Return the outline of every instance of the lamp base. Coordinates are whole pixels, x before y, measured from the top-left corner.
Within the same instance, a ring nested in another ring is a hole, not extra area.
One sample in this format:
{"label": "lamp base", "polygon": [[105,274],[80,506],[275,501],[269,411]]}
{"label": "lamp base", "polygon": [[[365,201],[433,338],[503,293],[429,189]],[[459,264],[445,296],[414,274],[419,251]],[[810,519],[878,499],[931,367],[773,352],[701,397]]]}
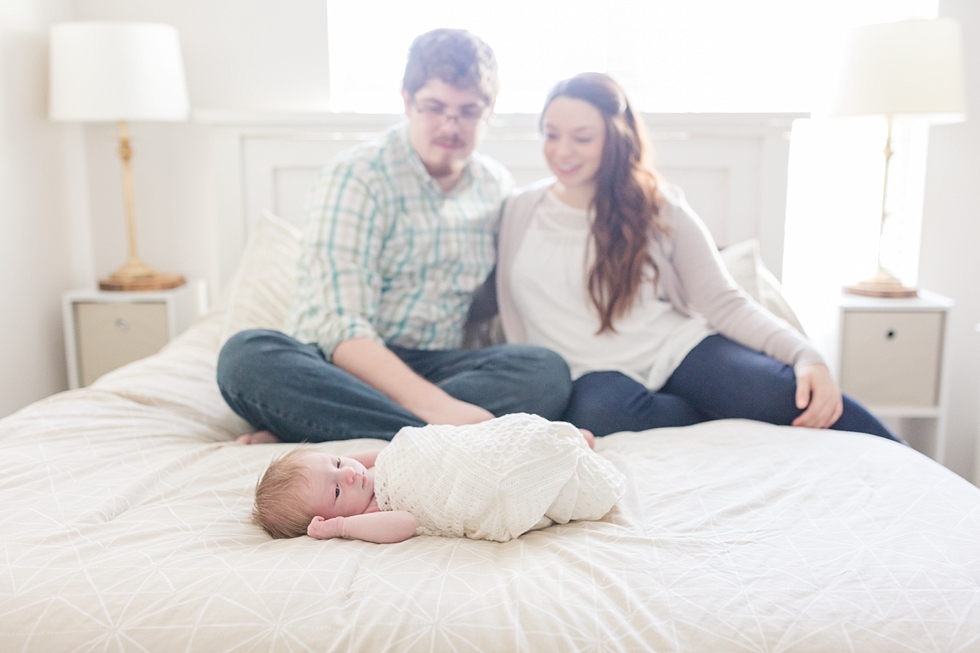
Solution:
{"label": "lamp base", "polygon": [[104,278],[99,280],[99,289],[109,291],[143,291],[172,289],[181,286],[185,283],[185,279],[182,275],[174,274],[157,274],[151,276],[129,279],[118,279],[111,277]]}
{"label": "lamp base", "polygon": [[844,293],[867,296],[889,298],[904,298],[917,296],[917,289],[905,286],[896,278],[879,267],[876,273],[871,278],[843,287]]}
{"label": "lamp base", "polygon": [[185,283],[184,276],[175,274],[160,274],[145,264],[136,257],[131,257],[127,262],[110,276],[99,280],[99,289],[110,291],[145,291],[170,289],[178,287]]}

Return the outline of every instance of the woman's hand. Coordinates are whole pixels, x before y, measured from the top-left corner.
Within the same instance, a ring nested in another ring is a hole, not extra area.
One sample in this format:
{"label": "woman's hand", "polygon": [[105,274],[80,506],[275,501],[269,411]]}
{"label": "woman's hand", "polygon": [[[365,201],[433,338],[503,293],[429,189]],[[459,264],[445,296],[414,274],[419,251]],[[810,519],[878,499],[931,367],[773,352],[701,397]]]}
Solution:
{"label": "woman's hand", "polygon": [[822,364],[812,364],[799,367],[795,372],[797,381],[796,406],[806,410],[792,422],[793,426],[816,428],[827,428],[836,423],[843,411],[842,395],[828,368]]}

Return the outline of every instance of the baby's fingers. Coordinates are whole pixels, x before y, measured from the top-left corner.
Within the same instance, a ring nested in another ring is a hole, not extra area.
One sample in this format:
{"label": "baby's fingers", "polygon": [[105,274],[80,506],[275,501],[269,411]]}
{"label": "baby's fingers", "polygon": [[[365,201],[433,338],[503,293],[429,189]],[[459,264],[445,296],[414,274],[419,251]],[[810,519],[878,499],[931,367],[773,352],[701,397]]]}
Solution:
{"label": "baby's fingers", "polygon": [[322,533],[323,529],[322,523],[323,524],[325,520],[322,516],[315,516],[311,521],[310,525],[308,526],[307,533],[308,536],[316,538]]}

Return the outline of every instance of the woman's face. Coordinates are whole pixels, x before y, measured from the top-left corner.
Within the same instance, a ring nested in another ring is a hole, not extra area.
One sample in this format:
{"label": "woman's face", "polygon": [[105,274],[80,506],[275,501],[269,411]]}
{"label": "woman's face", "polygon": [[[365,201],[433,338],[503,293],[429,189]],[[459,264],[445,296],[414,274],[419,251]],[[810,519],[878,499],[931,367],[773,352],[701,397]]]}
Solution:
{"label": "woman's face", "polygon": [[552,172],[567,190],[589,190],[594,192],[595,178],[601,162],[606,136],[605,122],[600,111],[587,101],[562,96],[555,99],[546,107],[543,115],[542,126],[544,137],[544,155]]}

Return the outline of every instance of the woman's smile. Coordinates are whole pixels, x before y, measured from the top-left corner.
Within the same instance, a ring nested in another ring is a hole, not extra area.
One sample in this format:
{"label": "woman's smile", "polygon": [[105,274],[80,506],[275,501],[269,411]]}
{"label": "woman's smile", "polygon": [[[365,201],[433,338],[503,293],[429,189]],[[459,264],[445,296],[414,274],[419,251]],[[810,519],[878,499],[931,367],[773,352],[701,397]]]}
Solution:
{"label": "woman's smile", "polygon": [[595,178],[601,164],[605,139],[605,123],[598,109],[586,101],[567,97],[558,97],[548,105],[543,115],[542,124],[544,138],[543,153],[551,171],[558,178],[561,188],[555,188],[560,198],[574,205],[588,206],[595,191]]}

